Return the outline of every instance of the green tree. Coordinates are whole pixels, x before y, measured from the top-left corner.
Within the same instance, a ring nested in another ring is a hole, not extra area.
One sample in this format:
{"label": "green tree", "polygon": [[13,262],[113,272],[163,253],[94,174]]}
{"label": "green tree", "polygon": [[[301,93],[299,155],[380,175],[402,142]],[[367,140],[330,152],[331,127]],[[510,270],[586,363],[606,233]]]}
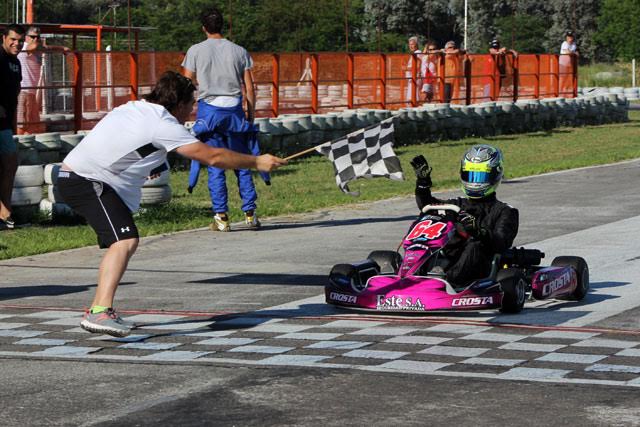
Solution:
{"label": "green tree", "polygon": [[612,59],[620,59],[628,61],[634,58],[640,58],[640,0],[605,0],[602,7],[602,13],[598,21],[599,29],[595,36],[595,39],[599,49],[606,51],[610,51]]}

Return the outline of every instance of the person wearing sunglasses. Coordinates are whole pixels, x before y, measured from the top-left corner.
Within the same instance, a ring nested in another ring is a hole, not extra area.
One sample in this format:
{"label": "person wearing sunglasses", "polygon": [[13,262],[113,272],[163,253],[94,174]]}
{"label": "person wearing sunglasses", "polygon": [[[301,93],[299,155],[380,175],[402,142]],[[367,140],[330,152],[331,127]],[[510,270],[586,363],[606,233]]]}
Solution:
{"label": "person wearing sunglasses", "polygon": [[18,58],[21,64],[23,76],[22,85],[22,89],[19,100],[18,113],[18,134],[32,134],[45,132],[46,128],[40,119],[40,114],[42,107],[42,98],[44,90],[41,86],[45,86],[43,68],[43,54],[46,52],[67,52],[71,50],[64,46],[46,45],[42,37],[40,28],[36,26],[31,26],[26,30],[25,41],[22,52],[19,53]]}
{"label": "person wearing sunglasses", "polygon": [[519,223],[519,211],[496,198],[496,190],[502,180],[504,172],[503,163],[503,155],[500,149],[486,144],[480,144],[469,148],[462,157],[460,164],[460,178],[462,189],[466,197],[460,197],[447,200],[442,200],[434,197],[431,192],[431,168],[424,156],[420,155],[413,158],[410,162],[417,176],[415,193],[416,201],[419,208],[432,204],[454,204],[461,208],[459,236],[450,247],[446,248],[445,254],[451,262],[444,270],[447,280],[454,285],[463,286],[474,280],[485,278],[489,275],[494,254],[503,253],[512,246],[518,231]]}

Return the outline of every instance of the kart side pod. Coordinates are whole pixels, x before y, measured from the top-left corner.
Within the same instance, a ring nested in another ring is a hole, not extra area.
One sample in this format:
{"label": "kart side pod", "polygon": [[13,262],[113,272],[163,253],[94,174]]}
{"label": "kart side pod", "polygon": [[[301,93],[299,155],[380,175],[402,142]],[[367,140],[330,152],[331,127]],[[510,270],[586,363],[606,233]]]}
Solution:
{"label": "kart side pod", "polygon": [[333,267],[329,276],[329,281],[338,287],[343,286],[351,286],[354,292],[359,292],[365,289],[368,279],[380,273],[380,269],[377,263],[368,259],[366,260],[352,264],[338,264]]}

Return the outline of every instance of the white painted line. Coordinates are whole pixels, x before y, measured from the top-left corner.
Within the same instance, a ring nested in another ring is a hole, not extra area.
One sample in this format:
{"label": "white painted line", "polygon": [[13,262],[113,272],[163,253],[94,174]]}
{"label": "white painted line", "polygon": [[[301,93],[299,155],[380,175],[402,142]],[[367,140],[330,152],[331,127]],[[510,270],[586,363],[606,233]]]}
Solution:
{"label": "white painted line", "polygon": [[274,324],[259,325],[246,330],[249,332],[256,332],[279,333],[290,333],[299,332],[304,330],[313,328],[313,325],[302,325],[288,324],[276,323]]}
{"label": "white painted line", "polygon": [[[0,319],[4,319],[12,317],[16,317],[19,315],[13,314],[0,314]],[[24,317],[23,315],[22,317]]]}
{"label": "white painted line", "polygon": [[244,327],[261,325],[266,324],[270,324],[283,321],[285,319],[273,319],[266,316],[264,317],[241,317],[225,320],[215,322],[215,325],[234,326]]}
{"label": "white painted line", "polygon": [[148,338],[153,337],[153,335],[149,334],[134,334],[124,337],[116,337],[108,335],[103,335],[95,337],[89,338],[89,340],[106,341],[121,342],[126,343],[130,343],[143,341]]}
{"label": "white painted line", "polygon": [[568,370],[552,369],[532,368],[516,367],[497,376],[502,378],[519,379],[529,380],[534,379],[560,379],[572,371]]}
{"label": "white painted line", "polygon": [[232,334],[238,332],[237,330],[223,330],[221,331],[210,331],[206,332],[194,331],[181,331],[173,332],[169,334],[170,336],[205,337],[224,337]]}
{"label": "white painted line", "polygon": [[450,346],[434,346],[418,352],[418,353],[423,354],[441,355],[445,356],[466,357],[475,357],[480,355],[490,350],[491,349],[485,348],[459,347]]}
{"label": "white painted line", "polygon": [[57,319],[61,318],[74,317],[81,318],[84,313],[76,311],[58,310],[51,310],[49,311],[44,311],[22,315],[20,317],[34,318],[51,319]]}
{"label": "white painted line", "polygon": [[396,351],[367,350],[366,350],[353,350],[343,354],[343,357],[363,358],[372,359],[388,359],[386,360],[397,359],[411,353],[406,352]]}
{"label": "white painted line", "polygon": [[74,340],[56,339],[34,338],[26,338],[28,339],[23,339],[14,343],[14,344],[19,345],[24,345],[45,346],[62,346],[68,343],[76,341]]}
{"label": "white painted line", "polygon": [[567,346],[563,344],[545,344],[531,343],[513,342],[511,343],[505,344],[499,347],[499,349],[510,350],[526,351],[533,352],[551,352],[556,351]]}
{"label": "white painted line", "polygon": [[607,357],[606,355],[585,354],[563,353],[550,353],[535,359],[539,361],[552,362],[574,363],[583,364],[592,364],[601,360]]}
{"label": "white painted line", "polygon": [[640,366],[617,365],[611,364],[595,364],[585,369],[586,371],[595,372],[610,372],[631,373],[636,373],[640,374]]}
{"label": "white painted line", "polygon": [[0,330],[0,337],[30,338],[42,335],[49,333],[48,331],[22,330],[10,329]]}
{"label": "white painted line", "polygon": [[117,346],[117,348],[122,349],[150,350],[168,350],[179,346],[183,344],[177,343],[165,343],[143,342],[133,342]]}
{"label": "white painted line", "polygon": [[411,336],[405,335],[401,336],[390,338],[384,341],[386,343],[410,344],[421,345],[434,345],[449,341],[453,338],[436,337],[430,336]]}
{"label": "white painted line", "polygon": [[13,329],[21,328],[30,325],[27,323],[16,323],[0,322],[0,330]]}
{"label": "white painted line", "polygon": [[160,330],[173,330],[186,331],[191,330],[195,331],[212,326],[214,324],[211,320],[195,322],[183,322],[179,320],[174,322],[151,324],[144,324],[139,326],[143,329]]}
{"label": "white painted line", "polygon": [[237,347],[227,350],[229,352],[252,353],[278,354],[285,353],[295,349],[295,347],[268,346],[252,345],[247,345],[245,346]]}
{"label": "white painted line", "polygon": [[262,365],[281,365],[294,366],[298,365],[307,366],[332,357],[328,356],[304,355],[277,355],[262,360],[257,362],[257,364]]}
{"label": "white painted line", "polygon": [[355,331],[349,332],[349,334],[356,335],[386,336],[395,336],[404,335],[419,330],[416,328],[384,326],[379,327],[375,327],[367,328]]}
{"label": "white painted line", "polygon": [[174,321],[186,318],[188,316],[180,315],[174,315],[152,314],[139,314],[133,315],[128,317],[127,320],[137,323],[154,323],[167,322]]}
{"label": "white painted line", "polygon": [[564,339],[583,340],[588,339],[600,335],[599,333],[587,332],[565,331],[559,330],[555,331],[546,331],[533,335],[532,338],[541,338],[560,339]]}
{"label": "white painted line", "polygon": [[492,328],[488,326],[481,326],[458,324],[442,324],[434,326],[425,329],[426,331],[435,332],[439,332],[461,334],[469,334],[483,332]]}
{"label": "white painted line", "polygon": [[193,360],[207,355],[213,353],[209,351],[164,351],[140,357],[139,360],[146,360],[169,361],[182,361]]}
{"label": "white painted line", "polygon": [[469,340],[488,341],[495,342],[513,342],[524,339],[528,337],[527,335],[512,334],[502,333],[491,333],[482,332],[464,336],[458,339]]}
{"label": "white painted line", "polygon": [[405,360],[394,360],[377,366],[375,370],[380,371],[386,370],[393,371],[397,371],[407,373],[411,373],[426,374],[451,365],[447,363],[432,362]]}
{"label": "white painted line", "polygon": [[256,342],[261,340],[257,339],[245,338],[233,338],[215,337],[212,338],[196,342],[193,344],[204,345],[210,345],[214,346],[218,345],[223,346],[239,346],[249,344]]}
{"label": "white painted line", "polygon": [[372,344],[371,342],[353,341],[322,341],[305,346],[304,348],[315,349],[340,349],[349,350],[361,348],[366,346]]}
{"label": "white painted line", "polygon": [[299,333],[289,333],[281,335],[274,337],[277,339],[284,339],[307,340],[315,340],[317,341],[332,340],[339,337],[343,335],[338,333],[306,333],[303,332]]}
{"label": "white painted line", "polygon": [[635,357],[640,357],[640,349],[625,349],[615,354],[615,356]]}
{"label": "white painted line", "polygon": [[592,347],[615,348],[620,348],[625,349],[634,347],[640,344],[639,342],[620,340],[607,339],[595,338],[582,341],[571,344],[571,346],[580,347]]}
{"label": "white painted line", "polygon": [[385,324],[388,322],[380,321],[358,320],[337,320],[324,324],[314,326],[320,328],[355,328],[353,329],[369,328]]}
{"label": "white painted line", "polygon": [[60,318],[44,322],[42,322],[39,324],[48,325],[72,326],[74,326],[78,325],[82,320],[82,317],[63,317],[65,318]]}
{"label": "white painted line", "polygon": [[41,351],[30,353],[33,355],[45,356],[64,357],[78,357],[87,355],[87,354],[101,350],[101,347],[79,347],[69,346],[65,345],[65,346],[50,347]]}
{"label": "white painted line", "polygon": [[463,360],[458,363],[477,365],[500,366],[514,366],[521,363],[527,361],[523,359],[508,359],[490,358],[486,358],[474,357],[476,358],[471,358]]}

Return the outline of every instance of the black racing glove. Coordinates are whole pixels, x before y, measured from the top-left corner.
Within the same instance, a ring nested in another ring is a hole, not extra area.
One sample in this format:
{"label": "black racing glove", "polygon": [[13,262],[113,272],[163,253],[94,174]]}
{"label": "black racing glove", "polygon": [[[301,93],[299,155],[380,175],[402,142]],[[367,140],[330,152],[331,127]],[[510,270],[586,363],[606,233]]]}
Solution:
{"label": "black racing glove", "polygon": [[413,168],[416,175],[418,184],[424,187],[431,187],[432,185],[431,174],[432,168],[430,168],[426,159],[423,155],[418,155],[411,160],[410,163]]}
{"label": "black racing glove", "polygon": [[466,212],[461,211],[458,220],[462,227],[465,233],[471,236],[477,236],[479,229],[478,223],[476,217]]}

